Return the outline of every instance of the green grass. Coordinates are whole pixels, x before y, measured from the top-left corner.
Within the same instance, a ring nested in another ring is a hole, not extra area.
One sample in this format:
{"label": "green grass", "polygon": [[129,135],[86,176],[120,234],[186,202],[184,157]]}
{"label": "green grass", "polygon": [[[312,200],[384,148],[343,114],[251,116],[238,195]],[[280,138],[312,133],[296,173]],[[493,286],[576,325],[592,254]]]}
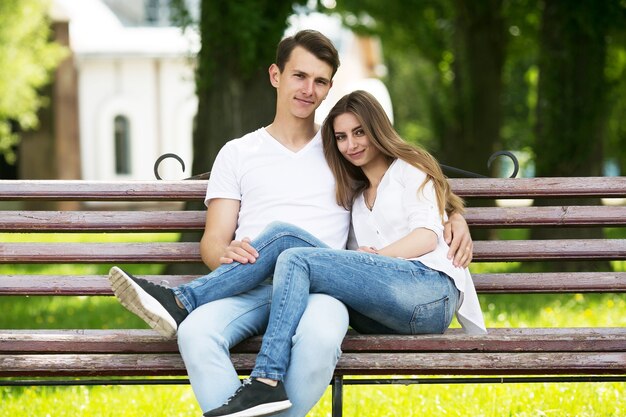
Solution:
{"label": "green grass", "polygon": [[[626,415],[626,383],[541,383],[537,384],[483,384],[384,386],[344,386],[344,416],[393,416],[559,416],[608,417]],[[190,387],[186,385],[170,386],[22,387],[0,387],[0,416],[47,416],[51,417],[78,416],[102,417],[107,416],[197,416],[201,414]],[[533,295],[481,295],[481,302],[488,327],[626,327],[626,297],[622,294],[574,294],[558,295],[537,294]],[[128,312],[111,297],[36,297],[0,296],[0,328],[147,328],[143,322]],[[18,266],[0,265],[0,273],[61,274],[72,273],[105,274],[109,265],[50,265]],[[29,235],[29,241],[65,241],[124,240],[129,238],[121,234],[63,235],[43,235]],[[330,416],[330,387],[309,416],[314,417]],[[472,265],[472,272],[498,271],[502,272],[515,269],[517,264]],[[157,265],[130,265],[133,273],[156,273],[161,267]],[[159,235],[147,234],[139,239],[152,240],[175,240],[177,235],[167,234]],[[613,262],[617,270],[626,270],[626,262]],[[7,241],[9,235],[0,234],[0,239]]]}
{"label": "green grass", "polygon": [[[351,386],[344,387],[344,416],[410,417],[425,416],[431,417],[446,416],[499,417],[503,416],[532,417],[546,416],[613,417],[623,416],[626,409],[626,394],[623,383],[573,383],[569,384],[501,384],[475,385]],[[162,416],[198,417],[201,413],[196,404],[191,388],[187,386],[168,386],[150,387],[146,386],[118,387],[95,387],[5,388],[0,390],[0,416],[101,417],[129,417]],[[330,417],[330,388],[310,413],[310,417]]]}

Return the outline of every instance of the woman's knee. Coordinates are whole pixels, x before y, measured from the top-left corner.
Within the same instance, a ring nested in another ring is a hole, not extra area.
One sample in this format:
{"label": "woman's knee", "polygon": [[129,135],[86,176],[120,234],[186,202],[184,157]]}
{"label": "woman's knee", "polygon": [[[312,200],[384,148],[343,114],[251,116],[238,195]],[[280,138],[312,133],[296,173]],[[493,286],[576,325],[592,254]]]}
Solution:
{"label": "woman's knee", "polygon": [[307,259],[306,253],[312,248],[289,248],[284,251],[278,256],[277,261],[277,267],[279,263],[284,266],[289,264],[302,266],[305,267]]}

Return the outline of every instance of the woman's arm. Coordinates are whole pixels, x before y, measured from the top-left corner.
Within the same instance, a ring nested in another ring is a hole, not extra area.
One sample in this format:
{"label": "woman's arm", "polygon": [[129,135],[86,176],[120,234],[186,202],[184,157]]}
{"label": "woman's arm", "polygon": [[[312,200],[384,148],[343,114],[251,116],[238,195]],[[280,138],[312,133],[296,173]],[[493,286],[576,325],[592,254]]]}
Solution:
{"label": "woman's arm", "polygon": [[[376,253],[385,256],[404,258],[406,259],[415,258],[430,252],[434,250],[437,246],[437,235],[431,230],[424,228],[417,228],[402,238],[381,249],[376,249],[370,248]],[[371,252],[373,251],[363,248],[358,249],[364,252]]]}

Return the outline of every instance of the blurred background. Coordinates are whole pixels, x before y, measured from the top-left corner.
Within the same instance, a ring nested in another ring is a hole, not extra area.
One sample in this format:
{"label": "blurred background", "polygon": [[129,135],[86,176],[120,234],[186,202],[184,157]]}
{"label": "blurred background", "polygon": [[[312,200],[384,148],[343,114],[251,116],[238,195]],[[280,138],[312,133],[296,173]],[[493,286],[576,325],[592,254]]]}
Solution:
{"label": "blurred background", "polygon": [[380,2],[376,0],[262,0],[216,1],[186,0],[3,0],[0,4],[0,179],[73,179],[100,180],[151,179],[153,163],[161,153],[177,153],[187,164],[187,173],[174,161],[164,161],[160,173],[166,179],[177,179],[210,170],[214,156],[226,141],[271,122],[274,111],[274,92],[268,81],[267,68],[274,60],[275,46],[282,37],[304,28],[315,28],[326,34],[336,45],[343,60],[331,94],[318,112],[318,123],[340,95],[357,88],[369,89],[381,100],[402,136],[427,148],[444,164],[489,176],[508,176],[512,169],[507,159],[487,170],[486,161],[493,152],[504,149],[514,151],[523,165],[519,176],[622,176],[626,154],[626,3],[622,0],[417,0]]}

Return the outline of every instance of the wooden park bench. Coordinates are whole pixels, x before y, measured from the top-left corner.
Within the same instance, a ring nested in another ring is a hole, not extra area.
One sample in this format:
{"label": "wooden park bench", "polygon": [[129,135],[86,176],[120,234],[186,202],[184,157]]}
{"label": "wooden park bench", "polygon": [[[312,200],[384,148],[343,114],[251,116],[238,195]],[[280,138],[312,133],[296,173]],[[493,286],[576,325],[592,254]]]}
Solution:
{"label": "wooden park bench", "polygon": [[[343,384],[455,382],[558,381],[626,381],[626,328],[580,328],[574,322],[569,328],[492,328],[487,335],[469,336],[454,328],[443,335],[410,336],[349,334],[345,339],[333,382],[333,416],[341,415]],[[169,242],[122,243],[107,242],[55,243],[29,243],[27,234],[47,232],[81,233],[85,232],[128,233],[201,231],[204,226],[204,212],[174,208],[171,203],[203,200],[207,181],[88,182],[88,181],[0,181],[0,203],[14,208],[0,210],[0,233],[25,233],[24,243],[0,243],[0,264],[141,264],[199,263],[199,243]],[[147,329],[78,329],[40,330],[25,328],[0,330],[0,385],[117,384],[150,383],[187,383],[187,379],[171,377],[187,374],[175,343]],[[624,227],[626,223],[626,205],[598,205],[598,198],[626,198],[626,177],[607,178],[461,179],[451,179],[453,189],[472,204],[465,217],[472,228],[595,227]],[[626,260],[626,239],[505,240],[475,240],[474,262],[499,262],[622,260]],[[529,272],[473,274],[479,294],[510,293],[531,297],[537,293],[569,293],[626,292],[626,272],[597,272],[579,262],[579,272],[533,273]],[[0,296],[112,296],[106,275],[73,276],[62,275],[0,275]],[[590,198],[583,206],[521,207],[474,206],[493,199],[538,199],[556,198]],[[234,348],[232,358],[237,369],[243,374],[251,370],[261,338],[255,337]],[[29,206],[50,201],[78,201],[73,210],[28,210],[15,207],[25,203]],[[196,276],[155,275],[145,277],[158,282],[164,279],[174,286]],[[120,204],[127,208],[111,210],[108,203]],[[366,379],[343,378],[351,375],[370,376]],[[443,378],[420,378],[425,375]]]}

